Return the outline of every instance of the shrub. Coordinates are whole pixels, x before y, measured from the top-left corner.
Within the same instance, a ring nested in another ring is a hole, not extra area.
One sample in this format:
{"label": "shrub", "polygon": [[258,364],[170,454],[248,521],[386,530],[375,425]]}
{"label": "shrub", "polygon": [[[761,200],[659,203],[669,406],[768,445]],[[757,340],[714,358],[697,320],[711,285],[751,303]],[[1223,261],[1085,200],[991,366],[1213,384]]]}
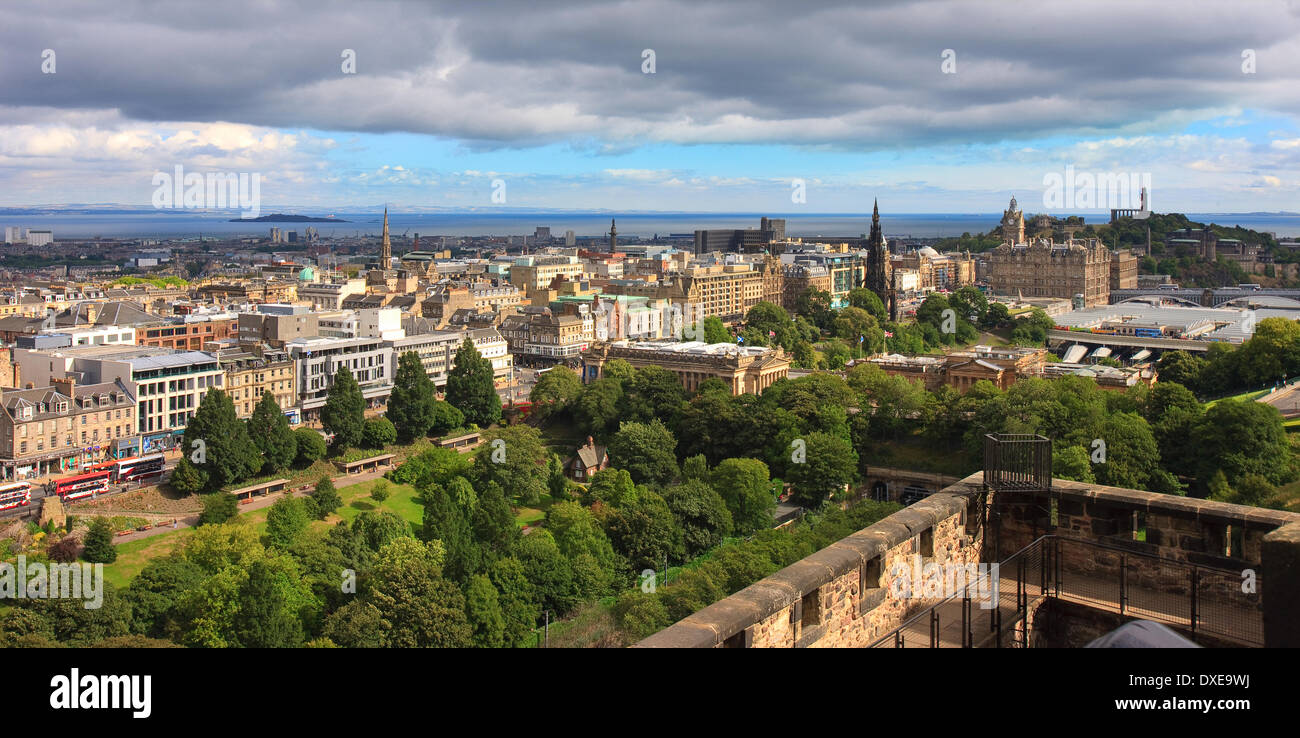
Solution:
{"label": "shrub", "polygon": [[385,418],[373,418],[365,422],[362,433],[362,442],[364,446],[374,449],[381,449],[397,440],[397,430],[393,423]]}

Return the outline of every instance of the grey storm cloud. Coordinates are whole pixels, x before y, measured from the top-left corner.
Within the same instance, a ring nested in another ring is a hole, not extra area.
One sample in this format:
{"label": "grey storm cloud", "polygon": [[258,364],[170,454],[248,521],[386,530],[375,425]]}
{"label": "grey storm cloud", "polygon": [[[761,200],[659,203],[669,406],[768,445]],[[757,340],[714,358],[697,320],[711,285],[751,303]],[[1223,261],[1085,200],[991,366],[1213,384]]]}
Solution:
{"label": "grey storm cloud", "polygon": [[[410,132],[445,137],[475,148],[524,147],[553,143],[620,150],[650,143],[774,143],[864,150],[913,145],[984,142],[1068,133],[1119,131],[1213,111],[1253,108],[1294,116],[1300,109],[1300,2],[1008,2],[830,3],[637,0],[633,2],[267,2],[172,3],[80,1],[0,4],[0,123],[17,124],[106,111],[137,121],[222,121],[264,126],[351,132]],[[40,74],[41,52],[48,47],[57,53],[57,74]],[[357,75],[342,74],[342,49],[356,50]],[[941,73],[941,51],[956,52],[956,74]],[[642,74],[642,49],[656,52],[656,74]],[[1244,49],[1256,53],[1256,74],[1241,72]]]}

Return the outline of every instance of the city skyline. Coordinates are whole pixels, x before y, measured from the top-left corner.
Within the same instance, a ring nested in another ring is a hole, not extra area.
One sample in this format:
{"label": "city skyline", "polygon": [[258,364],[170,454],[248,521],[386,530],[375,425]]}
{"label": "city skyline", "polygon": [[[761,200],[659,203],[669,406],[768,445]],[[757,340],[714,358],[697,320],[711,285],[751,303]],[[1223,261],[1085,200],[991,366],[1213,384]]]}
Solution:
{"label": "city skyline", "polygon": [[740,15],[716,3],[649,3],[448,8],[400,3],[250,5],[196,13],[130,2],[112,7],[16,3],[0,10],[0,81],[11,94],[0,108],[0,208],[68,203],[148,205],[155,173],[173,170],[258,173],[264,202],[306,210],[392,206],[398,213],[422,208],[658,212],[860,213],[877,196],[895,213],[988,213],[1016,195],[1027,211],[1074,214],[1104,210],[1076,202],[1051,209],[1044,181],[1071,170],[1103,177],[1129,173],[1149,176],[1155,211],[1226,212],[1295,211],[1300,191],[1300,110],[1290,92],[1300,80],[1300,4],[1273,1],[1179,13],[1177,3],[1102,3],[1080,18],[1067,3],[887,3],[868,8],[823,3],[811,9],[756,2]]}

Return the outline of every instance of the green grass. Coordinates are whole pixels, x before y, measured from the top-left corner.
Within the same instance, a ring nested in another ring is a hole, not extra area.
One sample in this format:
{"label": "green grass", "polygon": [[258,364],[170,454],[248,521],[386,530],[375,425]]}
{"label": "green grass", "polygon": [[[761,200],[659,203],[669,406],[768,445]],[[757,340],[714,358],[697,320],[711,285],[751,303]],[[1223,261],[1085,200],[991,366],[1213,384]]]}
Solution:
{"label": "green grass", "polygon": [[393,512],[417,527],[423,524],[423,508],[417,500],[418,493],[410,485],[387,483],[389,495],[383,502],[376,502],[368,496],[378,480],[338,489],[344,505],[335,513],[345,520],[352,521],[363,511],[376,510]]}
{"label": "green grass", "polygon": [[[389,497],[382,503],[376,503],[368,497],[377,479],[368,482],[338,489],[345,505],[326,521],[313,521],[312,528],[332,526],[339,518],[350,522],[362,511],[364,506],[354,507],[353,503],[360,502],[373,506],[367,509],[392,511],[418,527],[423,521],[423,508],[415,501],[416,491],[408,485],[389,484]],[[104,567],[105,580],[118,587],[125,587],[151,560],[169,555],[194,529],[179,529],[174,531],[123,543],[117,545],[118,560]],[[237,520],[252,527],[260,535],[265,534],[269,507],[240,513]]]}
{"label": "green grass", "polygon": [[1219,402],[1226,400],[1246,400],[1253,401],[1258,399],[1269,393],[1272,388],[1247,392],[1236,395],[1220,398],[1205,403],[1206,408],[1211,407]]}

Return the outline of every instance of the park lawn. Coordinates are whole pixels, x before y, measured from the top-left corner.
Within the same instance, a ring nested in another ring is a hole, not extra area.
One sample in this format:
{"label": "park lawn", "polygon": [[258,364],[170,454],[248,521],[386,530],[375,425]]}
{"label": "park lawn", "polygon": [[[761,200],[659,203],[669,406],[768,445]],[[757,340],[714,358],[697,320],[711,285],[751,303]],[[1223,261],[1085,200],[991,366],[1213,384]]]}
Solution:
{"label": "park lawn", "polygon": [[119,588],[125,587],[151,560],[169,555],[183,541],[183,536],[189,534],[189,528],[124,543],[116,546],[117,558],[114,563],[104,565],[104,580]]}
{"label": "park lawn", "polygon": [[1251,391],[1227,397],[1219,398],[1205,403],[1205,407],[1207,408],[1225,400],[1246,400],[1253,401],[1269,393],[1270,389],[1266,389]]}
{"label": "park lawn", "polygon": [[547,513],[554,502],[553,498],[547,494],[543,494],[536,506],[515,506],[515,518],[517,525],[522,528],[541,522],[545,518]]}
{"label": "park lawn", "polygon": [[390,495],[381,503],[372,500],[369,496],[377,480],[367,482],[347,487],[343,487],[338,490],[344,504],[336,513],[342,519],[350,522],[363,511],[374,510],[393,512],[417,527],[423,525],[423,506],[417,501],[418,493],[412,486],[387,482]]}
{"label": "park lawn", "polygon": [[[117,545],[118,559],[104,567],[105,580],[120,588],[126,586],[151,560],[169,555],[194,529],[182,529]],[[338,492],[346,505],[327,521],[312,521],[311,528],[324,528],[334,524],[340,518],[351,522],[362,509],[350,506],[357,499],[395,513],[417,526],[422,523],[422,507],[414,501],[415,490],[408,485],[390,484],[390,496],[380,506],[367,498],[375,481],[342,488]],[[252,526],[259,536],[265,534],[270,506],[259,509],[240,513],[236,521]]]}

